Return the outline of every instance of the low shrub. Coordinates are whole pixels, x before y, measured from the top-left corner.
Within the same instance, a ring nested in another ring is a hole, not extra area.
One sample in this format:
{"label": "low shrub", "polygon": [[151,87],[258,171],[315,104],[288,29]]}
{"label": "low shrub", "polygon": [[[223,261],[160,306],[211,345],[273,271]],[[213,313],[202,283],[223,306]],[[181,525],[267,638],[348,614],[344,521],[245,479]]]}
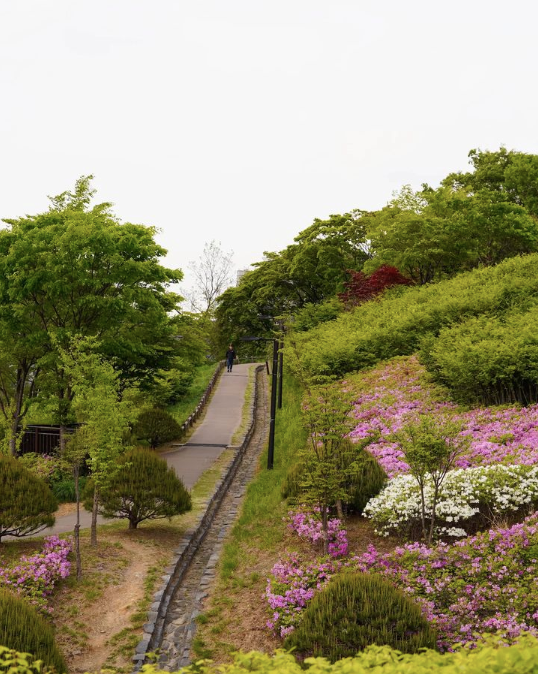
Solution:
{"label": "low shrub", "polygon": [[[5,590],[0,590],[0,643],[9,649],[31,654],[35,659],[42,660],[46,667],[53,668],[59,673],[68,671],[62,655],[54,642],[54,636],[52,626],[30,606],[24,601]],[[8,672],[17,670],[6,669]]]}
{"label": "low shrub", "polygon": [[57,508],[57,501],[45,482],[33,475],[19,460],[9,456],[0,455],[0,540],[7,535],[22,537],[35,533],[47,527],[53,526],[55,520],[54,513]]}
{"label": "low shrub", "polygon": [[138,440],[143,440],[148,442],[153,449],[162,444],[181,437],[182,433],[181,427],[170,413],[158,408],[154,408],[143,411],[140,415],[134,427],[134,432]]}
{"label": "low shrub", "polygon": [[[323,531],[318,509],[315,514],[301,511],[289,511],[287,520],[289,528],[300,537],[310,541],[313,545],[323,540]],[[334,558],[345,556],[348,551],[348,543],[346,530],[342,529],[341,519],[335,518],[328,519],[328,555]]]}
{"label": "low shrub", "polygon": [[21,456],[17,459],[33,474],[44,481],[50,486],[57,480],[63,476],[61,461],[58,457],[44,454],[40,454],[33,452],[29,452]]}
{"label": "low shrub", "polygon": [[506,644],[514,643],[528,632],[538,637],[538,595],[535,590],[538,567],[538,512],[524,521],[509,528],[501,527],[486,531],[452,544],[440,543],[432,547],[416,543],[410,543],[383,554],[370,545],[368,551],[349,561],[356,570],[380,574],[418,602],[427,618],[434,626],[439,636],[438,647],[442,650],[453,649],[458,642],[474,646],[483,642],[485,633],[493,633]]}
{"label": "low shrub", "polygon": [[[343,504],[353,511],[361,513],[369,500],[380,493],[387,480],[387,475],[379,463],[363,446],[354,444],[346,440],[343,447],[343,454],[347,455],[348,461],[354,464],[354,470],[349,472],[350,482],[347,487],[348,496]],[[282,484],[281,491],[282,498],[287,498],[289,504],[298,504],[302,502],[304,474],[305,468],[303,463],[298,462],[290,468]]]}
{"label": "low shrub", "polygon": [[430,337],[422,341],[420,357],[435,378],[449,388],[454,399],[465,404],[497,405],[518,402],[525,405],[536,402],[538,398],[538,308],[532,307],[501,318],[493,316],[472,317],[462,323],[444,328],[436,338]]}
{"label": "low shrub", "polygon": [[16,563],[0,567],[0,587],[4,586],[44,612],[48,612],[47,600],[60,580],[67,577],[70,572],[70,564],[68,556],[72,548],[71,540],[62,540],[57,536],[52,536],[45,539],[43,550],[31,556],[22,556]]}
{"label": "low shrub", "polygon": [[422,648],[435,648],[436,634],[423,615],[419,606],[388,582],[376,574],[346,573],[333,579],[324,590],[318,593],[307,606],[302,620],[297,629],[287,636],[284,644],[286,648],[292,648],[303,657],[325,657],[332,662],[351,656],[371,645],[388,645],[406,653],[416,653]]}
{"label": "low shrub", "polygon": [[[169,467],[164,459],[159,458],[153,451],[146,448],[137,448],[127,452],[119,458],[117,471],[102,486],[99,492],[99,510],[105,517],[129,519],[129,529],[136,529],[139,523],[146,520],[169,518],[191,510],[191,498],[183,483],[177,476],[173,468]],[[90,480],[84,494],[94,494]]]}
{"label": "low shrub", "polygon": [[[271,655],[255,651],[235,653],[230,664],[218,664],[206,659],[181,670],[181,674],[305,674],[364,674],[371,672],[386,674],[438,674],[442,672],[464,674],[535,674],[538,662],[538,640],[527,636],[517,644],[507,648],[500,644],[489,640],[487,645],[470,650],[462,649],[444,654],[429,650],[416,654],[403,654],[387,646],[371,646],[353,657],[343,659],[331,664],[322,658],[310,660],[303,664],[296,661],[293,655],[280,650]],[[12,672],[11,667],[15,665],[17,674],[45,674],[27,655],[7,650],[0,647],[0,673]],[[161,670],[154,664],[148,664],[144,666],[144,674],[170,674]]]}
{"label": "low shrub", "polygon": [[[72,503],[76,501],[75,482],[73,477],[65,477],[52,483],[52,490],[56,498],[59,503]],[[79,478],[79,484],[80,494],[84,490],[87,479],[85,476]]]}

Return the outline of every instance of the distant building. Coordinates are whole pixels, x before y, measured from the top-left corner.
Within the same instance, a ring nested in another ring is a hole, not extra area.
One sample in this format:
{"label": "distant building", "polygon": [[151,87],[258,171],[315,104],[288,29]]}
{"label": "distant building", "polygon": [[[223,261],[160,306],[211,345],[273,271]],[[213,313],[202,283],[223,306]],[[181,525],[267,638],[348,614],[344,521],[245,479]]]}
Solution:
{"label": "distant building", "polygon": [[241,279],[243,275],[249,271],[251,271],[248,269],[244,269],[242,270],[238,270],[236,274],[236,286],[238,286]]}

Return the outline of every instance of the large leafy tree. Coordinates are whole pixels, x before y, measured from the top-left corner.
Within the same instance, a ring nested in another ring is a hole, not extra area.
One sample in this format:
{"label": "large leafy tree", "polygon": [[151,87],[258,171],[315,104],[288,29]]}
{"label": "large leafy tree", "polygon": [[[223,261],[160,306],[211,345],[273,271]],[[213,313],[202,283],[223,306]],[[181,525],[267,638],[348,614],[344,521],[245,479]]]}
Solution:
{"label": "large leafy tree", "polygon": [[312,225],[298,234],[294,243],[278,253],[266,251],[264,260],[254,265],[254,269],[243,276],[237,287],[230,288],[221,295],[216,312],[222,344],[243,335],[271,335],[275,317],[292,314],[309,305],[316,305],[334,296],[342,288],[349,269],[360,270],[369,254],[362,212],[357,210],[341,215],[332,215],[326,220],[316,219]]}
{"label": "large leafy tree", "polygon": [[[23,331],[29,331],[24,338],[33,345],[27,357],[32,359],[33,374],[37,363],[48,381],[47,387],[57,398],[58,422],[63,423],[68,417],[69,402],[73,394],[50,340],[54,334],[59,345],[65,345],[72,334],[98,336],[104,356],[113,357],[123,379],[135,380],[144,385],[157,367],[165,367],[175,350],[174,331],[168,313],[175,309],[180,298],[168,291],[168,284],[181,280],[182,271],[165,268],[160,262],[166,251],[154,241],[155,228],[131,223],[120,223],[111,211],[111,203],[92,205],[91,175],[77,180],[74,192],[65,192],[51,199],[50,210],[37,215],[4,220],[7,226],[0,232],[0,315],[3,341],[8,343]],[[21,412],[11,405],[12,426],[18,424]]]}

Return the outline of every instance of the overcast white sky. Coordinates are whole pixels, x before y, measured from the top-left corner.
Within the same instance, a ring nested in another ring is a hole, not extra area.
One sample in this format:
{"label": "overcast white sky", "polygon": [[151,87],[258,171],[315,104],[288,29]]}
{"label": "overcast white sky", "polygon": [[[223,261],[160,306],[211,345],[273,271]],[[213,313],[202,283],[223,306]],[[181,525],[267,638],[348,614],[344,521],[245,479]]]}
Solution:
{"label": "overcast white sky", "polygon": [[281,250],[315,219],[357,208],[378,209],[404,184],[436,183],[451,170],[466,169],[469,149],[505,147],[538,154],[538,49],[536,43],[538,3],[531,0],[245,0],[0,0],[0,218],[47,210],[47,197],[71,188],[79,175],[93,173],[99,201],[112,201],[120,219],[160,227],[159,241],[170,251],[166,263],[183,268],[201,255],[205,241],[219,240],[225,250],[233,250],[237,269],[262,259],[263,250]]}

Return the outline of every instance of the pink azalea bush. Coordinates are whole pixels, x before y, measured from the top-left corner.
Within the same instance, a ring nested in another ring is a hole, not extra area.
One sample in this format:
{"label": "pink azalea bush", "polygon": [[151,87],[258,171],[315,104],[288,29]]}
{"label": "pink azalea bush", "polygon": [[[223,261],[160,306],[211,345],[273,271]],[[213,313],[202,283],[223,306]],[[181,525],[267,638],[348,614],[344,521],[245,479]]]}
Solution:
{"label": "pink azalea bush", "polygon": [[267,582],[265,597],[272,612],[271,619],[267,621],[267,626],[282,638],[293,631],[302,618],[302,613],[308,602],[314,595],[343,565],[342,561],[328,558],[309,564],[305,563],[298,555],[292,554],[274,565],[271,571],[271,576]]}
{"label": "pink azalea bush", "polygon": [[[265,596],[272,612],[272,618],[267,622],[267,626],[283,638],[292,631],[302,616],[302,611],[316,590],[320,589],[337,570],[343,566],[339,559],[347,554],[348,548],[347,532],[342,527],[341,521],[337,518],[331,518],[328,523],[329,543],[329,557],[309,565],[304,563],[298,555],[292,554],[275,565],[267,582]],[[314,545],[318,544],[323,538],[322,525],[317,512],[311,513],[301,511],[290,511],[284,520],[288,523],[288,528],[300,537],[309,541]]]}
{"label": "pink azalea bush", "polygon": [[322,559],[307,564],[294,554],[275,565],[267,585],[266,597],[273,614],[267,625],[282,637],[290,633],[301,620],[304,609],[317,591],[321,590],[334,574],[345,569],[369,573],[379,573],[416,600],[439,634],[438,645],[441,651],[452,650],[457,643],[478,644],[482,634],[496,632],[506,643],[514,643],[523,632],[538,636],[538,593],[534,590],[538,569],[538,512],[518,525],[488,531],[452,544],[441,543],[431,548],[416,542],[405,545],[383,555],[370,545],[367,552],[355,557],[337,560]]}
{"label": "pink azalea bush", "polygon": [[367,448],[378,460],[390,478],[409,470],[399,445],[392,435],[421,414],[430,414],[441,422],[448,417],[463,422],[462,435],[472,437],[469,451],[457,461],[457,468],[464,468],[497,463],[530,465],[538,463],[538,404],[522,408],[514,406],[505,408],[480,408],[462,412],[453,403],[442,401],[443,391],[429,382],[425,370],[416,357],[398,358],[351,379],[347,384],[359,389],[353,413],[357,422],[349,437],[358,440],[376,434],[376,441]]}
{"label": "pink azalea bush", "polygon": [[[314,544],[321,542],[323,538],[322,522],[315,512],[314,514],[302,511],[290,511],[285,519],[288,523],[288,528],[298,535],[299,537],[304,538]],[[328,520],[328,551],[330,557],[337,558],[347,555],[348,547],[347,533],[342,527],[341,519],[336,518],[332,518]]]}
{"label": "pink azalea bush", "polygon": [[42,552],[29,556],[22,556],[17,563],[0,569],[0,587],[4,586],[18,594],[43,611],[50,612],[46,599],[51,595],[59,580],[69,576],[71,564],[68,560],[68,556],[72,549],[72,542],[68,540],[63,540],[56,536],[45,538],[44,546]]}
{"label": "pink azalea bush", "polygon": [[482,633],[495,632],[508,643],[513,643],[521,633],[528,632],[538,636],[538,594],[535,589],[538,566],[538,512],[524,521],[509,528],[493,529],[450,545],[442,542],[431,548],[415,543],[396,548],[392,553],[381,554],[372,545],[365,554],[353,558],[350,564],[359,571],[380,573],[418,601],[424,613],[438,631],[440,650],[451,650],[456,643],[477,644]]}

